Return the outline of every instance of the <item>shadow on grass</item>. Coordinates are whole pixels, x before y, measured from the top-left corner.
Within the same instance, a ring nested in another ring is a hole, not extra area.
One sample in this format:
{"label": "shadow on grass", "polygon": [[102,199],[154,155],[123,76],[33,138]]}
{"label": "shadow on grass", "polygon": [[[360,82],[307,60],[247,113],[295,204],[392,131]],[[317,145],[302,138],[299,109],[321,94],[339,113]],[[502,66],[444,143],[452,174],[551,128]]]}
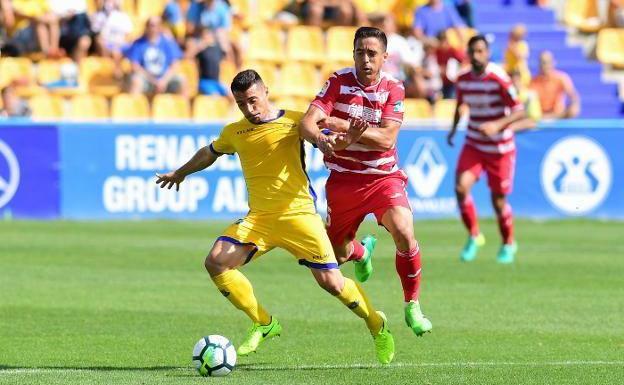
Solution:
{"label": "shadow on grass", "polygon": [[42,366],[32,367],[14,366],[0,365],[0,371],[21,371],[19,370],[27,371],[48,370],[52,371],[57,370],[61,371],[65,370],[72,371],[141,371],[152,371],[175,370],[191,370],[191,367],[169,366],[158,366],[136,367],[127,367],[105,366]]}

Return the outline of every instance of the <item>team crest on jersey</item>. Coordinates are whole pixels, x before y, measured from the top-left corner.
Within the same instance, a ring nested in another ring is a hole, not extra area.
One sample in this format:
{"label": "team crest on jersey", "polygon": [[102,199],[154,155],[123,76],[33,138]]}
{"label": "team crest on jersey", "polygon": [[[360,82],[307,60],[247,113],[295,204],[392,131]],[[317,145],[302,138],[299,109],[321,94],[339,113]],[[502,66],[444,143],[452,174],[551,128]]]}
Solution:
{"label": "team crest on jersey", "polygon": [[327,80],[324,85],[323,87],[318,94],[319,97],[321,97],[325,96],[326,93],[330,85],[330,84],[329,80]]}
{"label": "team crest on jersey", "polygon": [[403,113],[404,111],[404,104],[402,100],[400,100],[395,103],[393,111],[396,113]]}

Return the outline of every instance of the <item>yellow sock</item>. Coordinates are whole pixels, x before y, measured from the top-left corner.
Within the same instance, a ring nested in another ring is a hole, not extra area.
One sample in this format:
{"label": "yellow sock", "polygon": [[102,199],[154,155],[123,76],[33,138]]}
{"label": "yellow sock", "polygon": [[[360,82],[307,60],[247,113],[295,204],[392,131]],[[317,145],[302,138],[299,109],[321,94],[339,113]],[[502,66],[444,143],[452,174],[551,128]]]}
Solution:
{"label": "yellow sock", "polygon": [[248,279],[238,270],[229,270],[221,274],[212,278],[215,284],[221,293],[237,308],[245,312],[254,323],[258,323],[262,325],[268,325],[271,321],[271,316],[258,302],[254,294],[252,286]]}
{"label": "yellow sock", "polygon": [[371,333],[377,333],[383,327],[383,320],[379,314],[375,310],[371,304],[370,300],[362,288],[352,280],[345,277],[344,280],[344,286],[342,292],[336,296],[338,299],[352,311],[361,318],[365,320],[367,326]]}

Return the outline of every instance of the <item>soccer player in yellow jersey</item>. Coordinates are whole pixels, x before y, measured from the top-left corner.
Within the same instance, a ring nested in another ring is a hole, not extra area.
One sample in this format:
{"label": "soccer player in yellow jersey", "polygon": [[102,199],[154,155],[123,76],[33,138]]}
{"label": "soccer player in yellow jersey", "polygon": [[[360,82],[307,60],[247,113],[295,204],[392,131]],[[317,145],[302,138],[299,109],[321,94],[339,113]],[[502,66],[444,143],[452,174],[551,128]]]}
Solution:
{"label": "soccer player in yellow jersey", "polygon": [[[364,320],[373,337],[378,360],[383,363],[390,363],[394,356],[394,342],[384,314],[375,310],[361,287],[341,274],[322,220],[315,210],[314,195],[305,171],[303,139],[325,146],[328,142],[319,129],[318,135],[306,134],[306,139],[300,136],[298,125],[303,116],[301,112],[278,110],[268,102],[268,90],[257,72],[248,69],[236,75],[231,84],[231,89],[244,118],[237,122],[225,126],[217,140],[201,149],[184,165],[175,171],[158,176],[157,182],[163,188],[179,187],[187,175],[208,168],[223,154],[238,153],[247,186],[250,210],[246,217],[229,226],[216,241],[205,261],[205,267],[220,292],[237,308],[243,311],[254,322],[244,342],[238,347],[238,354],[244,356],[256,350],[261,342],[280,334],[282,325],[256,300],[251,283],[237,268],[277,247],[284,249],[296,257],[301,265],[307,266],[320,286],[336,297],[355,314]],[[356,141],[363,132],[365,125],[356,122],[341,140]]]}

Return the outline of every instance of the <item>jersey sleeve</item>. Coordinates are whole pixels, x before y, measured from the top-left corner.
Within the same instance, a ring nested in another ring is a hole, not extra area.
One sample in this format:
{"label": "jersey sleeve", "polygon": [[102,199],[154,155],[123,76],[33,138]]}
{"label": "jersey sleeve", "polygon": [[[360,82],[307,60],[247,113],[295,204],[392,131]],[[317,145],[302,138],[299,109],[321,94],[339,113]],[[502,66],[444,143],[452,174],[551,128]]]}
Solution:
{"label": "jersey sleeve", "polygon": [[512,112],[520,110],[524,110],[524,105],[520,102],[516,88],[513,85],[510,80],[506,79],[498,79],[501,87],[501,94],[505,107],[510,108]]}
{"label": "jersey sleeve", "polygon": [[399,83],[390,88],[387,101],[382,111],[381,119],[384,120],[384,119],[396,121],[400,123],[403,121],[404,109],[405,90],[402,84]]}
{"label": "jersey sleeve", "polygon": [[323,87],[317,95],[313,102],[311,104],[319,108],[324,111],[326,115],[330,115],[334,107],[335,102],[340,94],[340,82],[337,76],[334,74],[326,81]]}
{"label": "jersey sleeve", "polygon": [[217,139],[212,142],[209,146],[210,151],[217,155],[229,154],[230,156],[236,152],[231,140],[228,128],[230,126],[226,126],[222,131]]}

